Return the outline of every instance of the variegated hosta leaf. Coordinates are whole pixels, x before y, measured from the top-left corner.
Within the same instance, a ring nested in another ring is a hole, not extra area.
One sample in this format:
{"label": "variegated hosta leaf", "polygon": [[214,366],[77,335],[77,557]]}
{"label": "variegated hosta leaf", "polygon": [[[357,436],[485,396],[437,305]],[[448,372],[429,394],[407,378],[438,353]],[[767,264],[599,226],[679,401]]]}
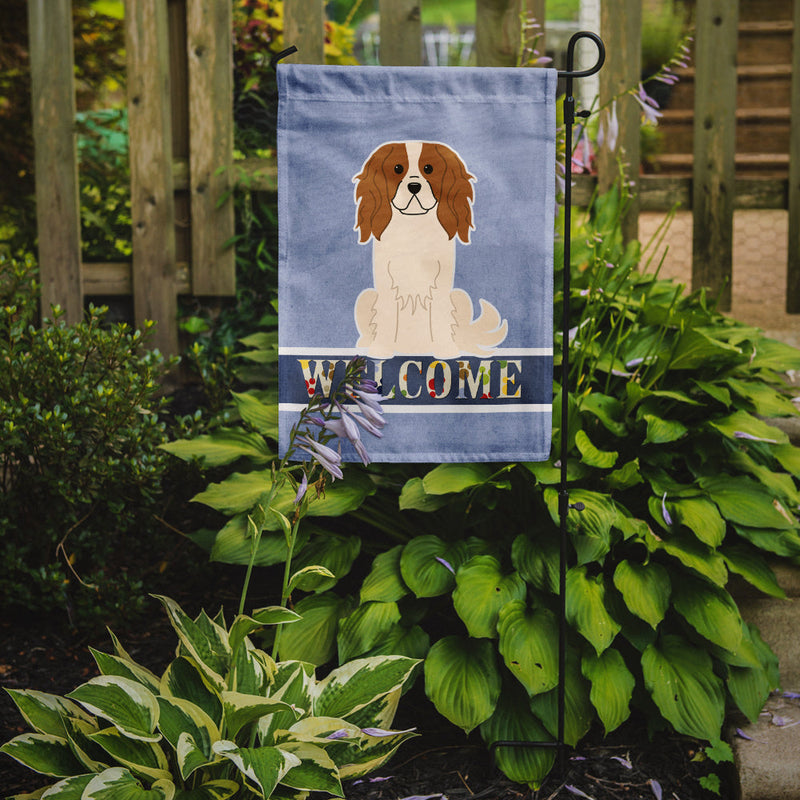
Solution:
{"label": "variegated hosta leaf", "polygon": [[81,800],[171,800],[175,797],[176,787],[171,781],[157,781],[153,783],[150,789],[145,789],[140,782],[127,769],[119,767],[112,767],[93,777],[84,790]]}
{"label": "variegated hosta leaf", "polygon": [[173,697],[186,700],[200,708],[219,726],[222,720],[222,704],[220,695],[198,668],[194,662],[184,657],[177,657],[167,668],[161,678],[160,693],[163,697]]}
{"label": "variegated hosta leaf", "polygon": [[506,576],[501,569],[500,562],[492,556],[480,555],[472,558],[458,569],[456,576],[457,587],[453,593],[453,605],[458,615],[465,624],[470,635],[476,638],[496,638],[498,613],[505,604],[511,601],[524,599],[527,588],[523,579],[516,571]]}
{"label": "variegated hosta leaf", "polygon": [[154,695],[139,683],[127,678],[101,675],[80,686],[66,696],[77,701],[89,712],[109,721],[122,733],[131,738],[146,741],[159,741],[160,735],[156,730],[159,712],[158,704]]}
{"label": "variegated hosta leaf", "polygon": [[[527,697],[522,687],[516,686],[510,682],[503,689],[495,711],[480,727],[481,736],[486,744],[490,746],[496,741],[552,742],[553,738],[530,710]],[[495,751],[495,758],[497,765],[507,777],[514,781],[525,784],[534,789],[538,789],[543,779],[549,774],[555,759],[555,748],[500,746]]]}
{"label": "variegated hosta leaf", "polygon": [[314,688],[316,684],[313,664],[296,661],[287,661],[278,663],[270,695],[272,699],[284,702],[295,710],[279,711],[259,720],[258,729],[261,743],[275,743],[274,738],[275,731],[289,729],[297,720],[297,715],[310,713]]}
{"label": "variegated hosta leaf", "polygon": [[235,737],[244,726],[256,721],[260,718],[279,711],[286,711],[295,713],[289,704],[273,698],[227,691],[222,693],[225,723],[225,728],[229,736]]}
{"label": "variegated hosta leaf", "polygon": [[140,683],[152,692],[157,694],[159,687],[159,678],[149,670],[143,667],[131,659],[104,653],[93,648],[89,648],[96,662],[101,673],[105,675],[115,675],[133,680]]}
{"label": "variegated hosta leaf", "polygon": [[[332,757],[339,767],[339,774],[341,779],[353,779],[362,777],[378,769],[393,756],[399,746],[405,741],[417,735],[413,730],[392,732],[386,731],[379,736],[365,735],[360,746],[351,745],[345,753],[331,752]],[[362,733],[371,729],[362,729]]]}
{"label": "variegated hosta leaf", "polygon": [[[198,706],[181,698],[161,696],[158,700],[160,710],[159,727],[164,737],[177,752],[183,735],[191,737],[191,742],[183,744],[184,754],[192,750],[192,769],[196,768],[197,758],[193,751],[198,750],[207,763],[213,759],[211,747],[214,742],[220,739],[220,732],[214,721]],[[189,772],[184,773],[182,764],[181,769],[184,780],[188,777]]]}
{"label": "variegated hosta leaf", "polygon": [[441,714],[468,733],[491,716],[495,709],[501,691],[501,678],[497,666],[494,644],[488,640],[449,636],[439,640],[432,646],[424,665],[426,693]]}
{"label": "variegated hosta leaf", "polygon": [[234,653],[247,636],[266,625],[271,625],[295,622],[300,620],[302,616],[291,610],[278,605],[255,610],[251,616],[245,615],[238,615],[231,626],[228,635],[230,650]]}
{"label": "variegated hosta leaf", "polygon": [[362,604],[369,601],[395,602],[408,594],[409,590],[403,581],[400,566],[400,558],[403,549],[403,545],[398,545],[374,557],[371,571],[363,581],[360,594],[360,600]]}
{"label": "variegated hosta leaf", "polygon": [[301,763],[297,756],[272,746],[252,748],[240,748],[232,741],[222,740],[215,743],[213,747],[215,753],[230,760],[245,777],[260,789],[264,797],[270,797],[274,789],[288,771]]}
{"label": "variegated hosta leaf", "polygon": [[671,585],[669,574],[665,567],[653,561],[643,564],[622,559],[616,567],[613,578],[614,584],[624,598],[627,608],[634,614],[645,621],[654,629],[663,619],[669,604]]}
{"label": "variegated hosta leaf", "polygon": [[577,566],[569,569],[566,579],[566,614],[568,622],[592,644],[598,654],[602,653],[611,643],[616,635],[621,630],[621,626],[610,614],[605,603],[606,587],[602,573],[593,577],[588,575],[586,566]]}
{"label": "variegated hosta leaf", "polygon": [[281,779],[280,783],[297,790],[308,791],[322,791],[337,797],[344,797],[337,766],[324,749],[311,743],[294,741],[283,742],[279,747],[283,751],[295,756],[300,760],[300,764],[290,769]]}
{"label": "variegated hosta leaf", "polygon": [[231,689],[247,694],[267,695],[276,670],[275,661],[265,652],[254,647],[248,638],[235,652],[230,673],[228,677],[228,684]]}
{"label": "variegated hosta leaf", "polygon": [[554,615],[547,609],[528,609],[524,601],[516,599],[503,607],[499,614],[497,629],[499,634],[498,648],[509,670],[525,688],[530,696],[552,689],[558,682],[558,626]]}
{"label": "variegated hosta leaf", "polygon": [[61,737],[65,735],[63,718],[67,716],[83,719],[90,723],[92,719],[82,708],[72,701],[59,696],[34,690],[5,689],[12,699],[28,725],[37,732]]}
{"label": "variegated hosta leaf", "polygon": [[419,661],[401,656],[381,656],[354,660],[335,669],[324,679],[317,684],[313,701],[314,714],[319,715],[345,718],[376,700],[401,688],[411,675]]}
{"label": "variegated hosta leaf", "polygon": [[[94,773],[69,777],[59,781],[46,789],[41,795],[41,800],[47,800],[52,797],[55,800],[81,800],[85,788],[95,776]],[[16,795],[8,800],[25,800],[26,797],[30,800],[39,797],[39,793],[25,795]]]}
{"label": "variegated hosta leaf", "polygon": [[100,729],[95,719],[90,722],[72,717],[65,717],[64,722],[67,736],[74,754],[84,766],[83,772],[97,773],[108,767],[108,763],[96,760],[104,755],[99,751],[89,737]]}
{"label": "variegated hosta leaf", "polygon": [[86,768],[76,759],[67,740],[50,734],[26,733],[12,739],[1,746],[0,751],[13,758],[32,770],[42,774],[57,777],[63,777],[77,775],[84,773]]}
{"label": "variegated hosta leaf", "polygon": [[591,683],[590,699],[598,714],[607,734],[619,727],[630,715],[630,703],[635,683],[635,678],[628,669],[619,651],[610,647],[599,656],[588,652],[582,659],[582,673]]}
{"label": "variegated hosta leaf", "polygon": [[704,651],[692,646],[684,639],[676,635],[667,634],[646,649],[642,656],[642,666],[645,685],[662,714],[679,733],[701,739],[714,740],[719,738],[724,715],[724,693],[721,681],[714,673],[710,656]]}
{"label": "variegated hosta leaf", "polygon": [[363,655],[383,640],[391,629],[399,622],[401,616],[397,604],[393,602],[376,602],[362,603],[349,615],[340,620],[337,639],[340,664],[355,657]]}
{"label": "variegated hosta leaf", "polygon": [[178,790],[175,796],[174,800],[227,800],[235,795],[240,790],[240,784],[230,780],[220,779],[206,782],[195,788],[187,790]]}
{"label": "variegated hosta leaf", "polygon": [[182,646],[214,686],[221,691],[225,684],[223,677],[227,672],[230,665],[231,651],[226,630],[202,614],[195,622],[185,614],[176,602],[167,597],[157,596],[166,609],[173,627],[177,634]]}
{"label": "variegated hosta leaf", "polygon": [[111,727],[90,735],[90,739],[105,750],[115,761],[129,768],[133,774],[144,777],[151,781],[163,779],[170,780],[169,764],[165,755],[160,746],[152,742],[136,740],[123,735],[115,728]]}

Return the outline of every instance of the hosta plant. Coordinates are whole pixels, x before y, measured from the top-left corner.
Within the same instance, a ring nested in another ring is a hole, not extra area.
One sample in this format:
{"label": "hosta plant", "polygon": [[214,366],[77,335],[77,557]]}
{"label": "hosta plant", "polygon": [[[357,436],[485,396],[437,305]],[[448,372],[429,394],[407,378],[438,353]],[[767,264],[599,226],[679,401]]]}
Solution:
{"label": "hosta plant", "polygon": [[51,780],[48,788],[24,797],[81,800],[220,800],[227,798],[305,798],[311,791],[342,797],[342,779],[359,777],[380,766],[414,732],[390,730],[401,691],[415,670],[417,661],[399,656],[357,659],[331,672],[323,679],[317,679],[312,664],[296,661],[277,662],[253,644],[248,635],[265,625],[284,625],[297,621],[297,614],[278,605],[238,616],[228,628],[220,612],[214,619],[203,612],[193,620],[172,600],[160,597],[179,641],[176,656],[160,677],[134,661],[113,636],[114,654],[92,651],[101,673],[63,697],[30,690],[7,690],[32,730],[5,743],[0,750]]}

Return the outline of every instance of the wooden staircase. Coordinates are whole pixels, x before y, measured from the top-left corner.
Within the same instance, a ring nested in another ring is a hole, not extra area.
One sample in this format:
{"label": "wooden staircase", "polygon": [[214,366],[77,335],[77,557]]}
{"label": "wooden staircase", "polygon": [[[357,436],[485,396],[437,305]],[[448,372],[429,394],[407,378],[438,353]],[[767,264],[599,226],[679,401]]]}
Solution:
{"label": "wooden staircase", "polygon": [[[735,160],[737,177],[787,177],[789,164],[791,69],[792,59],[793,13],[792,0],[740,0],[739,14],[736,152]],[[691,175],[693,155],[694,87],[695,72],[692,66],[679,72],[680,81],[674,88],[659,124],[663,132],[663,152],[653,159],[656,171],[676,175]]]}

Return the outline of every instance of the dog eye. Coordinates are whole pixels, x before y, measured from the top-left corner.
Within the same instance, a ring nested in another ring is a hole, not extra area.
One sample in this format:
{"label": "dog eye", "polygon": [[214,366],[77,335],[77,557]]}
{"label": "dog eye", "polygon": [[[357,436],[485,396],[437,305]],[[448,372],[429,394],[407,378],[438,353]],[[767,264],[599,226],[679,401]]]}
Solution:
{"label": "dog eye", "polygon": [[426,174],[431,174],[433,171],[433,166],[430,164],[425,164],[423,168],[423,172]]}
{"label": "dog eye", "polygon": [[403,165],[398,163],[394,167],[394,172],[397,174],[401,174],[405,171]]}

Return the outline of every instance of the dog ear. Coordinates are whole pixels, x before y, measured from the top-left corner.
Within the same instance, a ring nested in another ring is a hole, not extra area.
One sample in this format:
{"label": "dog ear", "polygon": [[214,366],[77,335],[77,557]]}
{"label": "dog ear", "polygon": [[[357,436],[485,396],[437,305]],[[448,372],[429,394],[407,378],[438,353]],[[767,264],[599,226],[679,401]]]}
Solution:
{"label": "dog ear", "polygon": [[360,233],[359,242],[366,243],[372,235],[377,241],[390,222],[392,214],[391,199],[394,193],[388,182],[385,165],[396,147],[396,143],[387,143],[376,149],[365,162],[360,173],[352,179],[356,184],[355,196],[357,205],[355,229]]}
{"label": "dog ear", "polygon": [[441,183],[441,194],[437,211],[439,221],[451,240],[456,235],[465,243],[469,243],[469,230],[473,228],[471,203],[474,197],[473,188],[470,182],[475,177],[468,173],[462,160],[453,150],[442,144],[433,145],[437,153],[444,162],[445,168]]}

